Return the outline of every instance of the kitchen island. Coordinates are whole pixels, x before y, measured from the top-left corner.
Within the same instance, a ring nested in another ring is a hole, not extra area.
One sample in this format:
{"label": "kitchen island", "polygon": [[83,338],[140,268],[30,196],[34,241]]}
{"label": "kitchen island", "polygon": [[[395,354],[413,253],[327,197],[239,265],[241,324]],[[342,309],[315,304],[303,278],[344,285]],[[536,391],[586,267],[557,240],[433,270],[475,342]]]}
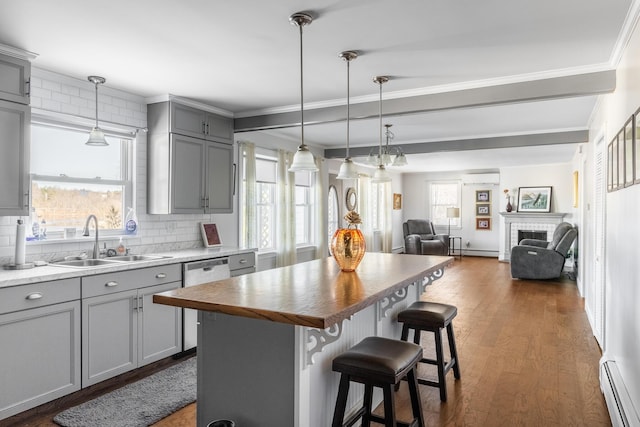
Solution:
{"label": "kitchen island", "polygon": [[[442,276],[445,267],[454,261],[452,257],[367,253],[354,273],[341,272],[332,257],[321,259],[154,295],[153,302],[199,310],[197,420],[200,427],[215,419],[231,419],[243,427],[276,426],[318,427],[330,425],[340,376],[331,370],[332,359],[367,336],[400,337],[400,327],[396,321],[397,313],[419,298],[428,284]],[[354,386],[347,406],[354,409],[362,397],[361,386]],[[374,394],[375,402],[381,402],[381,394]]]}

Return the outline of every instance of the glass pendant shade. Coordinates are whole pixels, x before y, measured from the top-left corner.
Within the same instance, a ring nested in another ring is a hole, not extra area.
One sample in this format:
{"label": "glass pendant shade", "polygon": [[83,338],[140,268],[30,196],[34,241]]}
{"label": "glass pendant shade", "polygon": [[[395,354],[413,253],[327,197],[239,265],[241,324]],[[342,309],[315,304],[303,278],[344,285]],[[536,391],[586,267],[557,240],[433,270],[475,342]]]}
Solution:
{"label": "glass pendant shade", "polygon": [[402,152],[400,152],[395,158],[393,164],[391,165],[396,166],[404,166],[408,164],[405,154]]}
{"label": "glass pendant shade", "polygon": [[95,85],[95,114],[96,112],[95,125],[89,134],[89,138],[85,145],[94,146],[107,146],[109,145],[105,138],[103,131],[99,128],[98,121],[98,86],[105,83],[106,79],[102,77],[98,76],[88,76],[88,80]]}
{"label": "glass pendant shade", "polygon": [[98,127],[94,127],[90,132],[88,141],[84,144],[91,146],[108,146],[105,136],[102,130]]}
{"label": "glass pendant shade", "polygon": [[304,141],[304,107],[303,62],[303,27],[312,23],[313,19],[311,15],[302,12],[298,12],[289,17],[290,22],[299,28],[300,52],[300,89],[301,133],[301,143],[297,151],[294,155],[292,164],[288,170],[291,172],[305,171],[314,172],[318,171],[313,154],[308,149]]}
{"label": "glass pendant shade", "polygon": [[381,163],[385,165],[388,165],[392,163],[391,155],[387,152],[385,152],[384,154],[383,152]]}
{"label": "glass pendant shade", "polygon": [[357,169],[355,165],[350,158],[346,158],[340,167],[339,172],[336,178],[339,179],[358,179],[359,177]]}
{"label": "glass pendant shade", "polygon": [[313,154],[310,152],[306,146],[301,145],[298,149],[293,158],[293,162],[288,170],[291,172],[306,171],[314,172],[318,171]]}
{"label": "glass pendant shade", "polygon": [[373,175],[371,182],[376,183],[381,183],[390,182],[393,180],[392,179],[388,172],[384,166],[385,165],[379,165]]}

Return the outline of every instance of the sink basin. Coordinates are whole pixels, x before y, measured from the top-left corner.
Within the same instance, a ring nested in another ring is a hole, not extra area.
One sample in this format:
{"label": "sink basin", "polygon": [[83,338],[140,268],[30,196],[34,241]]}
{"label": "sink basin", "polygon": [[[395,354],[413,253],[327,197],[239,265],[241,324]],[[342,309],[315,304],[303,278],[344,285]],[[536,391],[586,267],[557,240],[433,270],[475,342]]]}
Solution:
{"label": "sink basin", "polygon": [[154,260],[158,259],[171,258],[167,256],[142,255],[122,255],[118,256],[110,257],[109,260],[117,261],[122,262],[132,262],[139,261]]}
{"label": "sink basin", "polygon": [[109,265],[117,264],[117,262],[109,260],[101,259],[82,259],[78,260],[69,260],[52,263],[51,265],[56,266],[73,267],[80,268],[84,268],[96,266]]}

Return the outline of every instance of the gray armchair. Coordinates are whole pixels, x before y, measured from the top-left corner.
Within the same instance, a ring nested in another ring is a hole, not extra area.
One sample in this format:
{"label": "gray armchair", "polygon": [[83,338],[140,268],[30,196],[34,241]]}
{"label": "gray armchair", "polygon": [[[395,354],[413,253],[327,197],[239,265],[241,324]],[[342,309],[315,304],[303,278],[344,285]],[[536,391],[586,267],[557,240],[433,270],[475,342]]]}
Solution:
{"label": "gray armchair", "polygon": [[520,241],[518,245],[512,248],[511,253],[511,274],[513,278],[528,279],[552,279],[560,277],[565,263],[565,259],[570,248],[577,235],[577,230],[569,223],[563,222],[554,230],[553,238],[551,242],[533,239],[524,239]]}
{"label": "gray armchair", "polygon": [[405,245],[405,253],[410,254],[433,255],[448,255],[449,245],[449,236],[445,234],[436,234],[433,224],[430,220],[407,220],[403,225],[403,229]]}

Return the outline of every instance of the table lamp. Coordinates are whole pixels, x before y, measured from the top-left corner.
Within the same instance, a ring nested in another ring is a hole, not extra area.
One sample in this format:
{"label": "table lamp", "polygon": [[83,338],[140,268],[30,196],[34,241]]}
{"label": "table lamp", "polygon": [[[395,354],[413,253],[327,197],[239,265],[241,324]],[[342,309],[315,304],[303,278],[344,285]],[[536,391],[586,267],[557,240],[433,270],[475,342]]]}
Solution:
{"label": "table lamp", "polygon": [[448,207],[447,210],[446,215],[449,220],[449,227],[448,234],[450,237],[451,233],[450,235],[451,218],[458,218],[460,215],[460,209],[457,207]]}

